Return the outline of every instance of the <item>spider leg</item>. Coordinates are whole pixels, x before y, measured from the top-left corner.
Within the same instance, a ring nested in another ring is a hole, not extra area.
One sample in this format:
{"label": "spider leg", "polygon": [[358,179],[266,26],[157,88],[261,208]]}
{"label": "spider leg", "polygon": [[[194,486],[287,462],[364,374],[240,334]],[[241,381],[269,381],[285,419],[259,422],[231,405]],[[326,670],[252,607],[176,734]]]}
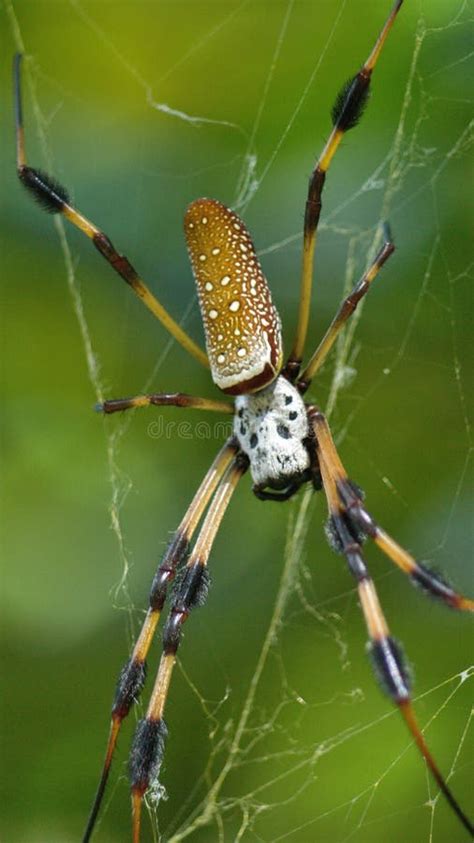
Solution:
{"label": "spider leg", "polygon": [[165,601],[169,583],[173,581],[178,566],[187,556],[192,537],[211,498],[238,452],[236,441],[232,437],[225,444],[212,463],[174,535],[154,576],[149,598],[149,607],[132,654],[121,671],[117,683],[111,716],[111,722],[104,763],[94,801],[83,838],[83,843],[88,843],[91,837],[102,801],[121,724],[138,698],[144,684],[146,675],[146,659]]}
{"label": "spider leg", "polygon": [[97,249],[117,273],[121,276],[148,308],[159,320],[170,334],[197,360],[204,366],[209,367],[207,355],[189,336],[171,316],[142,280],[126,256],[120,254],[116,249],[106,234],[71,205],[67,190],[54,179],[40,170],[29,166],[26,159],[22,110],[21,87],[21,68],[22,54],[15,54],[13,67],[16,132],[17,172],[22,183],[43,209],[50,213],[60,213],[89,238]]}
{"label": "spider leg", "polygon": [[239,452],[228,469],[218,488],[210,505],[197,539],[175,588],[174,597],[163,632],[163,650],[154,686],[146,715],[137,725],[130,757],[130,772],[133,820],[133,843],[139,843],[140,833],[141,810],[144,796],[150,785],[157,779],[163,756],[167,730],[163,716],[177,651],[180,643],[182,626],[193,608],[205,602],[209,584],[207,561],[218,530],[235,488],[248,466],[248,458]]}
{"label": "spider leg", "polygon": [[298,380],[298,387],[302,394],[307,391],[313,378],[322,365],[345,323],[354,312],[359,302],[367,293],[371,284],[384,264],[395,250],[388,224],[384,224],[384,242],[373,262],[350,293],[343,301],[329,327]]}
{"label": "spider leg", "polygon": [[321,199],[327,172],[333,157],[346,131],[354,127],[361,117],[368,99],[371,76],[381,51],[403,1],[396,0],[370,55],[360,71],[344,85],[337,97],[332,111],[333,129],[310,177],[305,208],[299,312],[296,333],[292,349],[283,373],[294,382],[300,369],[307,333],[311,300],[314,257],[317,230],[322,204]]}
{"label": "spider leg", "polygon": [[129,398],[105,400],[102,404],[96,404],[96,411],[108,414],[133,408],[146,407],[151,405],[158,406],[173,406],[198,409],[217,412],[234,414],[234,405],[229,402],[214,400],[190,395],[183,393],[156,393],[141,395]]}
{"label": "spider leg", "polygon": [[363,505],[362,494],[355,484],[350,481],[339,457],[327,421],[320,411],[310,411],[320,452],[324,453],[324,458],[329,467],[335,483],[340,503],[350,524],[365,537],[371,538],[390,560],[396,564],[411,580],[414,584],[422,587],[426,592],[453,608],[466,611],[474,611],[474,600],[457,593],[444,581],[443,577],[432,571],[426,566],[418,562],[388,534],[379,526]]}
{"label": "spider leg", "polygon": [[312,416],[317,443],[317,450],[324,491],[327,499],[330,518],[329,530],[334,548],[345,556],[350,571],[356,580],[359,597],[370,638],[369,650],[375,672],[385,692],[399,709],[418,748],[437,783],[451,807],[468,832],[474,835],[474,826],[459,805],[443,777],[419,727],[412,704],[409,674],[401,648],[391,636],[379,602],[375,588],[362,554],[361,541],[365,533],[356,528],[341,499],[339,486],[340,460],[332,447],[328,447],[328,426],[322,414],[316,411]]}

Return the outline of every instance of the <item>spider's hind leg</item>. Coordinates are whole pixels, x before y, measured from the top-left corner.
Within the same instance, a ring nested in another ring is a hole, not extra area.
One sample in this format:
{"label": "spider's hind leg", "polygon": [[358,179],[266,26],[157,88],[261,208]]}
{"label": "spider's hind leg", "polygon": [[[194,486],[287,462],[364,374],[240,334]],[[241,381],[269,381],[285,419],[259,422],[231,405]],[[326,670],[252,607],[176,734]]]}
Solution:
{"label": "spider's hind leg", "polygon": [[[362,115],[368,99],[372,74],[388,35],[394,23],[403,0],[395,0],[387,19],[367,59],[359,71],[344,85],[337,98],[332,112],[333,128],[310,177],[305,207],[299,313],[296,333],[291,351],[283,372],[291,382],[296,382],[303,357],[308,328],[313,277],[313,267],[317,233],[322,206],[322,196],[326,178],[331,162],[347,131],[356,126]],[[322,362],[323,350],[319,349],[317,359],[311,364],[315,369]],[[308,380],[313,375],[306,371],[303,379]]]}
{"label": "spider's hind leg", "polygon": [[115,271],[130,287],[137,296],[162,324],[175,340],[197,360],[208,369],[209,365],[206,353],[200,348],[172,317],[147,286],[127,257],[119,252],[105,233],[71,204],[68,191],[53,178],[39,169],[30,166],[27,162],[23,121],[21,74],[22,55],[17,53],[14,58],[13,68],[14,98],[16,133],[17,173],[22,184],[43,210],[52,214],[60,214],[85,235]]}

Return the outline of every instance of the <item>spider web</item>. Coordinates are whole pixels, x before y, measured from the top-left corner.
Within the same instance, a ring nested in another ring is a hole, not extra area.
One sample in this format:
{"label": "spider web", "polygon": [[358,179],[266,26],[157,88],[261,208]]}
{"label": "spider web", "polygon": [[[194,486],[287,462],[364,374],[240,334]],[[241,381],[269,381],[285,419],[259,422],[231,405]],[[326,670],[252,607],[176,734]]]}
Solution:
{"label": "spider web", "polygon": [[[376,3],[367,26],[357,26],[358,7],[347,0],[317,13],[306,2],[198,4],[200,14],[166,4],[139,5],[135,18],[125,6],[71,1],[57,14],[60,34],[72,26],[89,59],[80,84],[70,74],[60,47],[56,61],[44,50],[22,3],[4,3],[15,47],[27,53],[29,156],[71,185],[79,208],[99,222],[153,285],[157,275],[161,298],[198,339],[199,323],[182,242],[168,237],[187,201],[201,194],[216,195],[240,211],[253,232],[290,340],[296,308],[303,206],[307,175],[328,131],[328,111],[339,86],[367,53],[384,13]],[[462,840],[462,831],[438,795],[396,714],[375,686],[364,655],[365,635],[354,590],[342,562],[323,545],[324,500],[306,492],[282,511],[255,504],[243,482],[210,557],[214,584],[207,607],[194,615],[187,626],[168,709],[170,736],[160,781],[148,801],[153,839],[289,841]],[[320,231],[310,345],[320,337],[344,291],[353,285],[379,244],[382,221],[391,220],[398,249],[365,306],[356,313],[311,394],[328,413],[345,465],[367,491],[369,510],[405,545],[442,568],[467,592],[469,510],[466,499],[472,443],[466,361],[471,260],[460,204],[472,138],[465,81],[471,55],[469,6],[461,3],[404,6],[374,80],[374,99],[360,128],[349,136],[329,176]],[[142,618],[147,586],[160,552],[217,447],[213,436],[191,419],[191,434],[175,426],[157,435],[149,418],[131,414],[104,424],[104,443],[92,446],[110,487],[98,484],[97,499],[108,500],[114,544],[97,538],[98,522],[92,541],[111,562],[90,567],[84,592],[53,633],[84,642],[84,667],[97,699],[71,679],[80,703],[73,725],[80,742],[69,741],[59,767],[69,766],[75,750],[90,793],[100,760],[113,677],[123,658],[123,628],[130,648]],[[102,280],[109,271],[55,218],[59,244],[55,270],[66,279],[79,329],[83,378],[86,370],[95,398],[165,388],[210,395],[209,382],[135,306],[117,284],[112,292]],[[468,806],[472,778],[471,671],[467,620],[431,605],[368,547],[367,556],[389,621],[416,669],[415,704],[428,741],[462,805]],[[97,839],[122,839],[128,808],[125,756],[131,726],[127,723]],[[86,788],[81,786],[81,805],[68,801],[41,819],[48,839],[60,841],[69,835],[71,816],[80,828]],[[90,147],[83,131],[73,149],[74,105],[86,115],[91,85],[100,88],[93,101]],[[219,95],[209,85],[213,67],[224,63],[220,85],[232,93]],[[45,833],[18,821],[22,841],[45,839]],[[101,187],[85,202],[81,192],[91,173]],[[89,673],[92,641],[105,682]],[[101,131],[108,146],[109,169],[104,176]],[[186,96],[191,77],[207,79]],[[256,540],[242,548],[243,528]],[[159,653],[158,645],[149,659],[151,675]],[[108,645],[114,643],[118,661],[114,667]],[[78,722],[95,729],[88,740]],[[42,224],[33,208],[31,229]],[[102,599],[112,581],[111,603]],[[92,610],[83,612],[92,588]],[[131,381],[129,355],[138,376]]]}

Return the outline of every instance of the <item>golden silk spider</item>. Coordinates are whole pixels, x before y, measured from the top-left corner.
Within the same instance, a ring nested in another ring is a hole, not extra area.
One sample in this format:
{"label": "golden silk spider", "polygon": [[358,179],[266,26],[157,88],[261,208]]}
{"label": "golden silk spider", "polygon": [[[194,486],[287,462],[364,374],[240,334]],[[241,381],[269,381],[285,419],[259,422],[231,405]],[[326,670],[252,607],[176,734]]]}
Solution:
{"label": "golden silk spider", "polygon": [[473,612],[474,601],[457,593],[441,578],[411,556],[379,526],[366,509],[360,488],[349,479],[337,452],[325,416],[317,406],[303,398],[344,325],[394,249],[388,227],[384,227],[385,241],[373,262],[340,307],[321,342],[303,367],[303,361],[310,309],[314,252],[324,184],[331,161],[345,133],[356,125],[366,106],[372,73],[403,1],[396,1],[363,68],[342,88],[332,111],[333,128],[310,177],[305,209],[300,305],[295,339],[287,360],[283,360],[280,321],[247,228],[236,214],[214,199],[200,199],[192,203],[185,214],[185,234],[195,278],[206,339],[207,355],[178,325],[144,283],[128,259],[117,251],[107,236],[71,204],[66,190],[48,175],[27,165],[24,144],[20,81],[21,55],[15,57],[14,69],[18,175],[23,185],[46,211],[63,215],[87,236],[102,255],[174,337],[200,363],[210,368],[214,383],[235,401],[219,401],[178,393],[162,393],[105,401],[100,408],[107,415],[134,407],[172,405],[233,415],[233,433],[214,459],[170,543],[154,577],[146,617],[132,653],[121,672],[117,683],[104,765],[83,840],[90,841],[102,802],[120,727],[144,686],[146,658],[167,596],[168,586],[174,581],[171,605],[163,632],[163,652],[145,717],[138,722],[131,752],[132,834],[134,843],[139,843],[143,800],[149,788],[157,781],[167,736],[164,711],[183,626],[193,608],[204,603],[208,593],[208,560],[217,531],[239,480],[250,468],[255,496],[263,500],[286,501],[308,482],[325,494],[329,512],[327,533],[331,546],[345,558],[356,585],[369,636],[371,660],[383,688],[402,715],[437,784],[466,830],[472,835],[474,828],[449,788],[424,739],[413,710],[408,672],[401,648],[391,635],[363,556],[362,543],[368,538],[413,581],[450,607]]}

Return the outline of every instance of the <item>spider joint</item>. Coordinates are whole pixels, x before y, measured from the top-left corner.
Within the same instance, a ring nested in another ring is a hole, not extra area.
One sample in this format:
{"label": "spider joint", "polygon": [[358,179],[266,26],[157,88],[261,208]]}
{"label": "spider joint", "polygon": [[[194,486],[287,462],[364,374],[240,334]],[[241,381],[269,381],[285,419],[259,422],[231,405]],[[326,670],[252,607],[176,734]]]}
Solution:
{"label": "spider joint", "polygon": [[402,703],[408,700],[410,696],[411,677],[401,645],[392,636],[385,636],[369,643],[368,648],[375,674],[385,693],[398,704]]}
{"label": "spider joint", "polygon": [[118,678],[112,710],[112,715],[122,719],[126,717],[131,707],[138,699],[145,682],[146,676],[146,664],[144,660],[139,660],[133,657],[126,662]]}
{"label": "spider joint", "polygon": [[23,164],[18,167],[18,176],[23,185],[33,196],[33,197],[46,212],[54,214],[62,211],[65,205],[69,204],[69,196],[68,192],[61,184],[41,170]]}
{"label": "spider joint", "polygon": [[157,720],[150,718],[143,718],[137,725],[133,741],[129,767],[129,775],[132,789],[143,796],[151,782],[157,778],[163,758],[166,739],[168,734],[168,730],[165,721],[161,718]]}

